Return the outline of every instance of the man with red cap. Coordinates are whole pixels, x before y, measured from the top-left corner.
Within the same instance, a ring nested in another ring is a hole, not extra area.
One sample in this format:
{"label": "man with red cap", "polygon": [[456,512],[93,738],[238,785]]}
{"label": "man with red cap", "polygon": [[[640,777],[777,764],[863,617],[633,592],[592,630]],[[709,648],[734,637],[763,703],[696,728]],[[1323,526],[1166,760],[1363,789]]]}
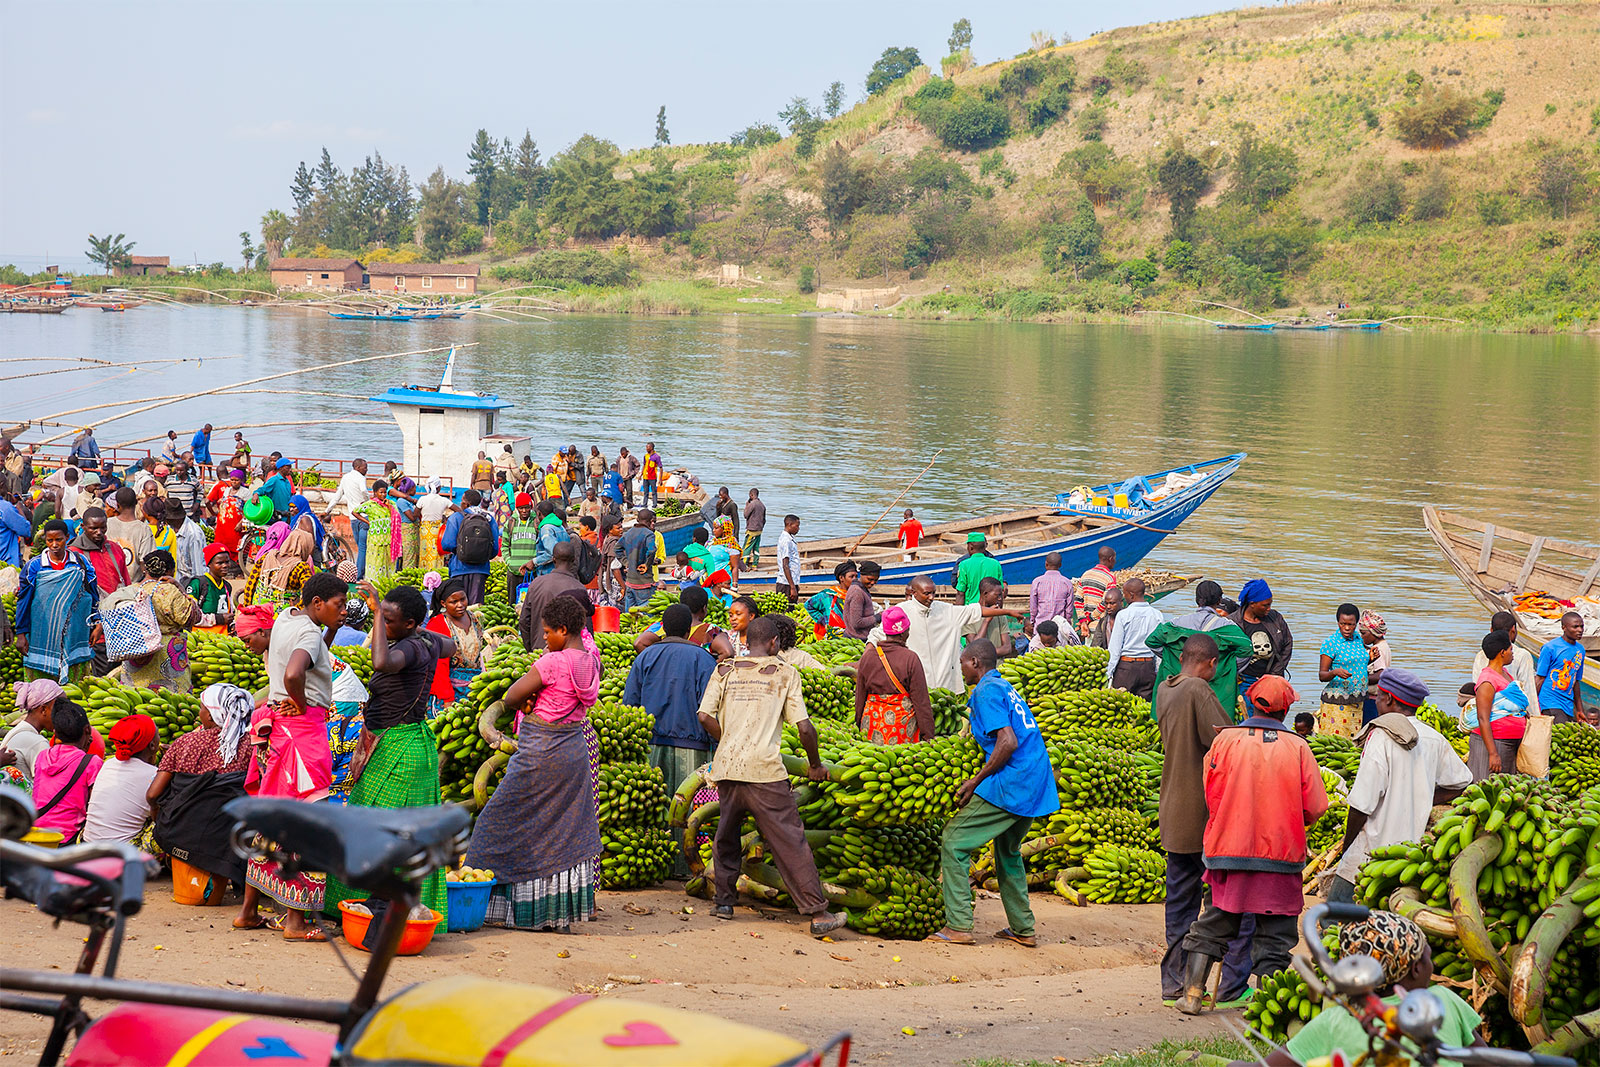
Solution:
{"label": "man with red cap", "polygon": [[108,732],[115,756],[102,765],[90,795],[82,836],[83,841],[133,841],[141,833],[151,817],[152,811],[147,792],[157,772],[157,758],[160,746],[158,731],[154,720],[147,714],[130,714],[119,720]]}
{"label": "man with red cap", "polygon": [[517,602],[517,588],[534,576],[534,561],[539,549],[539,519],[534,513],[534,501],[527,492],[518,492],[514,498],[515,514],[507,525],[503,554],[505,560],[508,600],[514,606]]}
{"label": "man with red cap", "polygon": [[881,621],[882,639],[867,645],[856,667],[855,700],[855,721],[869,741],[878,744],[900,744],[932,739],[935,733],[935,722],[924,668],[919,656],[906,645],[911,620],[903,608],[894,605],[883,612]]}
{"label": "man with red cap", "polygon": [[1186,959],[1183,994],[1175,1006],[1186,1015],[1199,1015],[1210,966],[1223,958],[1245,915],[1256,917],[1251,947],[1252,973],[1262,976],[1287,968],[1298,937],[1298,917],[1304,905],[1302,873],[1307,857],[1305,829],[1325,812],[1329,803],[1317,764],[1306,741],[1284,724],[1284,717],[1298,695],[1281,675],[1265,675],[1246,690],[1245,699],[1250,715],[1240,724],[1220,730],[1205,758],[1204,784],[1208,818],[1203,838],[1204,880],[1211,890],[1211,899],[1183,941]]}
{"label": "man with red cap", "polygon": [[1390,667],[1383,672],[1376,686],[1377,717],[1361,727],[1354,738],[1362,747],[1360,765],[1347,800],[1349,811],[1341,858],[1327,896],[1331,902],[1353,902],[1356,873],[1374,848],[1422,838],[1432,806],[1446,803],[1473,783],[1472,773],[1445,738],[1432,727],[1414,716],[1430,692],[1418,676],[1406,669]]}

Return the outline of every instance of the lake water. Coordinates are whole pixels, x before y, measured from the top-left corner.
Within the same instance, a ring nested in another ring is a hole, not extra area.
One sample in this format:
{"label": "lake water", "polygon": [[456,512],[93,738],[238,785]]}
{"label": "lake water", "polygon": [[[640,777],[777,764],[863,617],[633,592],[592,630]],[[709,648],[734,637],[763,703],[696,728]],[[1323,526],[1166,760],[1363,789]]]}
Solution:
{"label": "lake water", "polygon": [[[1340,332],[1254,335],[1193,328],[914,323],[865,319],[561,317],[548,324],[337,322],[312,311],[146,306],[121,315],[86,311],[0,318],[0,351],[7,357],[90,357],[128,366],[141,360],[204,357],[206,362],[97,369],[25,378],[11,377],[70,364],[0,363],[0,422],[43,417],[92,404],[173,394],[369,355],[475,340],[458,358],[457,383],[514,401],[501,430],[531,435],[539,460],[559,445],[598,443],[608,455],[653,437],[670,465],[690,466],[708,486],[729,485],[739,501],[757,485],[774,516],[802,514],[805,537],[860,533],[941,448],[944,452],[906,500],[926,523],[1047,501],[1058,491],[1244,450],[1251,455],[1237,475],[1145,563],[1218,579],[1232,596],[1247,577],[1266,577],[1296,636],[1295,677],[1304,695],[1315,699],[1315,655],[1342,600],[1385,614],[1397,664],[1417,668],[1438,692],[1456,688],[1486,626],[1482,611],[1449,572],[1421,525],[1419,506],[1431,501],[1518,528],[1591,543],[1600,539],[1600,343],[1595,338]],[[97,431],[103,446],[214,422],[219,444],[240,424],[321,418],[321,425],[246,430],[258,453],[382,458],[399,452],[398,428],[349,421],[387,418],[376,404],[328,396],[242,395],[184,402],[106,424]],[[369,396],[403,380],[435,381],[442,356],[404,357],[303,374],[262,387]],[[1180,592],[1165,607],[1189,610],[1193,599]]]}

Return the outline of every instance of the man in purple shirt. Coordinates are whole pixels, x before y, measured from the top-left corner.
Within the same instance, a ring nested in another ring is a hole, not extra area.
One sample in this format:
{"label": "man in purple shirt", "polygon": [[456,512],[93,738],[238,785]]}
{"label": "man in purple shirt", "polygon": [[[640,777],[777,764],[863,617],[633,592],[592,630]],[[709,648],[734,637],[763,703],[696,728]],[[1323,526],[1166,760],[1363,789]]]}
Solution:
{"label": "man in purple shirt", "polygon": [[1050,552],[1045,559],[1045,572],[1031,583],[1029,596],[1030,606],[1029,613],[1036,626],[1042,621],[1068,616],[1073,594],[1072,581],[1061,574],[1062,558],[1058,552]]}

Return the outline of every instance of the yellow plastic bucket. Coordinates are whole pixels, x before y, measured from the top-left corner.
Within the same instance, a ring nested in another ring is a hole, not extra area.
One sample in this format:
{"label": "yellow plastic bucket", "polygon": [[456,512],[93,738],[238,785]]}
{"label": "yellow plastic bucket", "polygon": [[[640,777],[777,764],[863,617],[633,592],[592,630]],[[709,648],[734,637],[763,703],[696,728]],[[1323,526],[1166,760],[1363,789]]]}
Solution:
{"label": "yellow plastic bucket", "polygon": [[1127,508],[1129,505],[1129,499],[1128,494],[1119,492],[1114,495],[1114,506],[1121,508]]}
{"label": "yellow plastic bucket", "polygon": [[214,906],[223,904],[227,881],[215,879],[207,872],[174,857],[171,859],[173,883],[173,901],[178,904],[192,906]]}
{"label": "yellow plastic bucket", "polygon": [[61,831],[38,827],[34,827],[21,839],[23,843],[45,848],[55,849],[60,847],[64,840],[64,836]]}

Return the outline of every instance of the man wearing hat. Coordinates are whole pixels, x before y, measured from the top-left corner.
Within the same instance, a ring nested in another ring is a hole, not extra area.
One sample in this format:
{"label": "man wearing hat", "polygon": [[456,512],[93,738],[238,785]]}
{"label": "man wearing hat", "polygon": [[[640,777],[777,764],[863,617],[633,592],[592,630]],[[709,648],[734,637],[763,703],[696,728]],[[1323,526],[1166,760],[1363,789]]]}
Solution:
{"label": "man wearing hat", "polygon": [[1252,972],[1260,977],[1288,967],[1298,938],[1298,917],[1304,906],[1302,871],[1307,860],[1306,831],[1330,806],[1320,772],[1308,743],[1283,722],[1298,695],[1283,677],[1268,674],[1252,685],[1244,696],[1250,715],[1242,723],[1220,730],[1205,757],[1204,788],[1208,815],[1202,843],[1210,900],[1182,942],[1186,955],[1183,993],[1175,1006],[1186,1015],[1200,1015],[1210,966],[1222,959],[1247,914],[1256,918],[1251,947]]}
{"label": "man wearing hat", "polygon": [[884,636],[876,642],[868,644],[856,666],[855,701],[855,723],[870,742],[877,744],[899,744],[931,739],[935,736],[935,724],[925,671],[920,658],[907,645],[911,619],[902,607],[892,606],[883,612],[880,625]]}
{"label": "man wearing hat", "polygon": [[1360,766],[1347,800],[1349,811],[1342,852],[1327,898],[1334,902],[1353,902],[1355,876],[1374,848],[1422,838],[1432,806],[1447,803],[1472,783],[1471,772],[1441,733],[1414,716],[1430,691],[1416,674],[1401,667],[1385,669],[1377,684],[1377,717],[1360,728],[1355,739],[1362,747]]}
{"label": "man wearing hat", "polygon": [[978,603],[980,599],[979,585],[983,578],[990,577],[1003,581],[1003,572],[1000,563],[988,552],[985,534],[974,530],[967,535],[967,554],[956,566],[953,584],[964,605]]}

